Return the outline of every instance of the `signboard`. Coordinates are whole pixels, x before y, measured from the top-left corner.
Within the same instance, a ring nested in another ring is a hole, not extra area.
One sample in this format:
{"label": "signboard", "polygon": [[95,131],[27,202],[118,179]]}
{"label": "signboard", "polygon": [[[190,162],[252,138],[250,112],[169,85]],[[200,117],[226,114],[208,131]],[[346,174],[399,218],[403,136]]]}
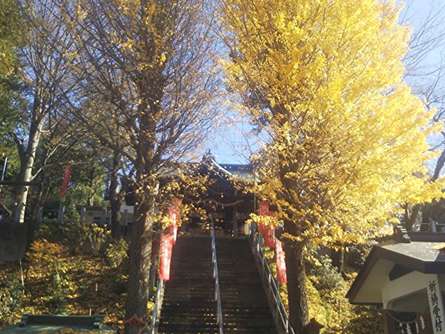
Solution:
{"label": "signboard", "polygon": [[434,334],[445,334],[445,327],[444,306],[438,278],[436,274],[432,279],[428,281],[427,288],[428,301],[429,303],[431,317]]}

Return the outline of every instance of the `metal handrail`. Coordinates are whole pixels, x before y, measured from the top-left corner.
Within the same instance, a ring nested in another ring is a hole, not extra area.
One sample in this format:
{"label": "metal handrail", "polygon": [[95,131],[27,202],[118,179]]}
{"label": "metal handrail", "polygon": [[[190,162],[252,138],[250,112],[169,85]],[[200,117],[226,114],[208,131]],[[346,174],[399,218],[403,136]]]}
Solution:
{"label": "metal handrail", "polygon": [[219,329],[219,334],[223,334],[224,332],[222,306],[221,294],[220,289],[219,274],[217,258],[216,249],[216,242],[215,231],[213,222],[212,220],[210,225],[211,233],[211,240],[212,258],[213,272],[213,276],[215,283],[215,293],[214,297],[217,305],[217,322]]}
{"label": "metal handrail", "polygon": [[164,282],[157,274],[157,280],[155,285],[156,289],[155,304],[152,313],[150,331],[151,334],[157,334],[160,315],[164,294]]}
{"label": "metal handrail", "polygon": [[287,334],[296,334],[290,323],[288,315],[281,298],[278,283],[275,278],[265,257],[263,250],[263,239],[257,230],[256,224],[252,223],[250,226],[250,240],[254,255],[255,255],[261,267],[261,273],[263,281],[265,282],[271,295],[273,304],[272,311],[277,324],[281,325],[281,330]]}

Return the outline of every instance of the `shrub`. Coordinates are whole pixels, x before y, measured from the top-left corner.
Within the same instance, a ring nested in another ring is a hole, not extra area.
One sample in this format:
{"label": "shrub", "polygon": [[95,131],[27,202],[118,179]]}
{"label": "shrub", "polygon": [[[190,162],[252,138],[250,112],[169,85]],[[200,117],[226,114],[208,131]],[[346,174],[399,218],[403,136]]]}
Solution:
{"label": "shrub", "polygon": [[70,248],[74,254],[85,254],[97,256],[104,254],[105,251],[108,245],[111,241],[111,233],[104,227],[94,224],[88,224],[82,223],[78,220],[74,220],[71,222],[64,225],[64,234]]}
{"label": "shrub", "polygon": [[128,258],[128,246],[126,241],[122,239],[120,240],[111,242],[106,249],[105,254],[106,259],[108,264],[113,268],[117,268],[124,264]]}
{"label": "shrub", "polygon": [[21,284],[19,279],[13,275],[7,275],[0,283],[0,325],[12,323],[18,320],[16,315],[20,310],[22,306],[22,302],[24,295],[24,290]]}
{"label": "shrub", "polygon": [[310,270],[310,274],[312,277],[312,282],[318,290],[330,290],[337,289],[344,281],[342,275],[338,271],[332,264],[332,261],[330,257],[326,255],[321,255],[316,262],[312,263]]}

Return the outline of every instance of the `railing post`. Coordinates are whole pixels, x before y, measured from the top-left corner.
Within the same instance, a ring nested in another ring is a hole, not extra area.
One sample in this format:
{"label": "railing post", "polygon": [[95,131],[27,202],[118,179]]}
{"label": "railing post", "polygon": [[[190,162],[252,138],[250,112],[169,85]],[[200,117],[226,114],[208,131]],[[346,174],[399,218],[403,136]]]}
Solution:
{"label": "railing post", "polygon": [[224,330],[223,325],[222,304],[220,290],[219,279],[219,275],[217,259],[216,250],[216,241],[214,225],[212,220],[210,225],[211,231],[211,243],[212,257],[213,273],[213,277],[215,281],[215,297],[217,312],[217,316],[216,316],[219,329],[219,334],[223,334]]}
{"label": "railing post", "polygon": [[156,289],[155,300],[155,304],[152,313],[152,315],[150,333],[153,334],[157,334],[158,324],[158,323],[160,316],[163,298],[164,286],[164,282],[157,274],[157,278],[155,283]]}
{"label": "railing post", "polygon": [[280,328],[280,333],[295,334],[295,332],[289,322],[288,316],[283,304],[281,298],[279,291],[279,287],[276,280],[273,276],[269,266],[265,258],[264,254],[262,250],[262,239],[258,233],[256,228],[255,230],[253,225],[250,232],[254,234],[250,239],[253,251],[258,263],[261,267],[261,273],[263,281],[267,286],[268,290],[268,295],[271,296],[270,300],[274,305],[270,308],[273,310],[275,319],[277,324]]}

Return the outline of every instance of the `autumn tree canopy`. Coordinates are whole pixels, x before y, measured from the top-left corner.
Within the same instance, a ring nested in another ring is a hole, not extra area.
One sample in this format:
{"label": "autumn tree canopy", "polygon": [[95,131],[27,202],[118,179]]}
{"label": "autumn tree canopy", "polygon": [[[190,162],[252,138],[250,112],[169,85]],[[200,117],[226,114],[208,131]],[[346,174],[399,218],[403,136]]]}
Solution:
{"label": "autumn tree canopy", "polygon": [[[73,56],[76,62],[71,73],[80,83],[80,89],[69,97],[73,112],[93,136],[106,147],[119,153],[133,171],[135,191],[135,219],[130,247],[130,263],[128,287],[127,319],[138,317],[144,324],[147,320],[147,301],[149,290],[147,273],[150,269],[151,248],[160,190],[160,179],[172,163],[186,159],[191,150],[198,145],[211,126],[216,110],[210,106],[217,80],[212,56],[213,38],[210,28],[212,17],[209,13],[207,1],[185,0],[172,1],[124,0],[78,0],[62,2],[63,20],[68,30],[75,40]],[[126,333],[140,333],[140,326],[129,321],[126,325]]]}
{"label": "autumn tree canopy", "polygon": [[[243,109],[249,113],[254,123],[270,136],[257,161],[261,183],[258,190],[262,196],[274,202],[278,208],[277,217],[284,223],[285,231],[282,237],[287,243],[286,256],[300,262],[306,243],[328,244],[357,241],[372,235],[387,221],[397,218],[402,203],[420,203],[442,196],[440,183],[430,183],[426,163],[432,157],[426,140],[434,130],[430,123],[430,116],[403,79],[404,67],[402,60],[407,50],[409,30],[398,24],[399,8],[395,1],[357,0],[334,1],[326,0],[261,0],[253,2],[238,0],[225,0],[222,9],[222,25],[226,30],[225,41],[230,50],[230,58],[225,65],[230,86],[243,96]],[[295,329],[299,332],[307,322],[304,288],[299,277],[288,273],[290,283],[300,281],[300,286],[289,287],[289,298],[297,298],[296,303],[290,303],[290,311]],[[296,313],[301,321],[295,320]]]}

